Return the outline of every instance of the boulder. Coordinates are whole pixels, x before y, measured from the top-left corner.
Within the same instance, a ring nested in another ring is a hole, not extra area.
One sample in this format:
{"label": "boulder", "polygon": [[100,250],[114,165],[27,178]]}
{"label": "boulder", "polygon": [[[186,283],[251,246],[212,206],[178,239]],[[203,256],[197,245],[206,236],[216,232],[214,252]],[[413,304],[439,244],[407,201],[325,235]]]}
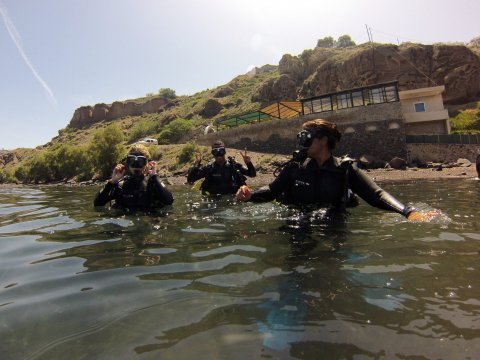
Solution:
{"label": "boulder", "polygon": [[403,159],[398,157],[395,157],[388,162],[390,163],[388,163],[391,168],[399,170],[405,170],[407,166],[407,162]]}
{"label": "boulder", "polygon": [[218,114],[223,108],[222,104],[216,100],[214,99],[210,99],[205,102],[205,103],[202,110],[198,113],[203,117],[210,118]]}
{"label": "boulder", "polygon": [[214,98],[222,98],[231,95],[233,92],[234,91],[232,87],[228,86],[220,88],[214,95]]}
{"label": "boulder", "polygon": [[295,99],[297,98],[295,82],[291,79],[289,75],[284,74],[276,79],[272,79],[268,80],[260,85],[255,91],[251,98],[252,102],[268,103],[274,101],[278,101]]}
{"label": "boulder", "polygon": [[2,152],[0,155],[0,165],[4,166],[9,163],[12,162],[14,162],[16,159],[14,152]]}
{"label": "boulder", "polygon": [[279,63],[279,68],[278,66],[279,73],[283,75],[288,75],[292,79],[299,81],[303,80],[305,75],[305,69],[302,62],[300,58],[293,56],[289,54],[284,54]]}
{"label": "boulder", "polygon": [[367,154],[363,154],[365,155],[360,156],[358,160],[359,161],[357,161],[361,168],[370,169],[384,168],[386,164],[386,162],[375,157]]}
{"label": "boulder", "polygon": [[462,167],[469,167],[473,164],[467,159],[463,158],[459,158],[456,162],[456,165]]}

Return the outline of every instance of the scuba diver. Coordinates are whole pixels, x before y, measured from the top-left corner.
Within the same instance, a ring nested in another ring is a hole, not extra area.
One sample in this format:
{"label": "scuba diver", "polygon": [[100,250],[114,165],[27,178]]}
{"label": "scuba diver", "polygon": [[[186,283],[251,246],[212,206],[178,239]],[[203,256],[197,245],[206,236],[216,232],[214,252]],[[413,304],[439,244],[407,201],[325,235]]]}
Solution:
{"label": "scuba diver", "polygon": [[247,186],[242,186],[235,195],[239,201],[265,202],[275,200],[279,201],[284,204],[290,204],[299,206],[310,205],[336,209],[344,209],[349,206],[355,205],[356,199],[355,194],[372,206],[382,209],[399,213],[413,221],[426,221],[436,214],[424,214],[417,211],[412,207],[406,206],[382,189],[358,168],[355,162],[348,158],[340,158],[332,156],[332,151],[341,137],[336,125],[323,119],[316,119],[305,122],[302,126],[303,130],[297,134],[298,143],[302,148],[292,160],[285,164],[280,173],[269,185],[252,192]]}
{"label": "scuba diver", "polygon": [[193,167],[189,169],[187,177],[187,182],[191,184],[200,179],[205,178],[200,187],[203,194],[212,195],[216,195],[235,194],[240,187],[246,184],[246,176],[252,177],[256,177],[256,171],[246,150],[240,153],[246,165],[246,167],[236,162],[233,157],[226,158],[226,152],[224,143],[218,140],[213,143],[211,152],[214,159],[204,166],[200,166],[201,160],[201,156],[197,156]]}
{"label": "scuba diver", "polygon": [[135,144],[130,149],[125,159],[125,164],[117,164],[112,173],[111,179],[106,184],[96,195],[94,202],[94,206],[102,206],[114,199],[114,205],[111,207],[123,209],[128,212],[140,211],[151,212],[164,206],[173,204],[174,199],[170,191],[166,189],[155,172],[156,163],[153,161],[149,161],[150,154],[147,148],[143,145],[139,144]]}

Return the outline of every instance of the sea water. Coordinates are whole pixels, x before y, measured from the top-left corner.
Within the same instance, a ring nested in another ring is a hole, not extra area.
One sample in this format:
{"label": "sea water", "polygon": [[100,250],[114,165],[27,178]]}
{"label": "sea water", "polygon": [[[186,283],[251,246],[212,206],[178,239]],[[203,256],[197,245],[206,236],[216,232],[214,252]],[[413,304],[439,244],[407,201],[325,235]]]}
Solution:
{"label": "sea water", "polygon": [[418,181],[385,183],[381,186],[404,202],[425,209],[440,209],[443,213],[430,223],[410,223],[400,215],[373,208],[364,203],[342,215],[332,215],[322,210],[304,212],[274,203],[240,204],[232,199],[211,200],[186,186],[170,186],[175,198],[174,205],[155,215],[125,215],[105,209],[94,209],[92,202],[98,187],[37,186],[0,187],[0,359],[243,359],[247,358],[314,359],[477,359],[480,352],[480,214],[480,182],[471,180]]}

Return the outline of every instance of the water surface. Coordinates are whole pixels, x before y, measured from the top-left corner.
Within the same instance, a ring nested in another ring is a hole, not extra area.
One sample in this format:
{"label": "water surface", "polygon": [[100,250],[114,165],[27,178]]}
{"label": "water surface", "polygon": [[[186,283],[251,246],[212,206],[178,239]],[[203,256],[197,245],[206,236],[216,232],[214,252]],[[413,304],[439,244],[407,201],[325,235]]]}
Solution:
{"label": "water surface", "polygon": [[324,211],[305,214],[273,203],[257,204],[238,204],[230,200],[211,201],[185,186],[170,187],[176,198],[174,205],[158,215],[125,215],[93,208],[92,201],[97,188],[56,186],[34,187],[0,187],[0,351],[2,359],[234,359],[257,358],[338,359],[476,359],[480,350],[480,286],[478,281],[480,233],[480,183],[468,179],[386,183],[380,184],[403,201],[424,208],[440,208],[445,214],[430,224],[407,223],[400,215],[375,209],[362,202],[347,215],[326,220]]}

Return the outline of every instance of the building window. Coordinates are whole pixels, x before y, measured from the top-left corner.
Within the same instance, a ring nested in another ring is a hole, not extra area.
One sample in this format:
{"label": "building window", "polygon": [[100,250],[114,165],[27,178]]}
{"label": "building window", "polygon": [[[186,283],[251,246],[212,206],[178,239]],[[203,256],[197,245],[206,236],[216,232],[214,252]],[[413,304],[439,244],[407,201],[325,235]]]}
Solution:
{"label": "building window", "polygon": [[364,102],[363,95],[362,91],[356,91],[351,94],[352,98],[353,105],[354,107],[358,106],[362,106],[365,105]]}
{"label": "building window", "polygon": [[339,94],[337,95],[337,99],[338,109],[342,109],[351,107],[352,105],[351,94],[349,93],[345,93],[343,94]]}
{"label": "building window", "polygon": [[385,87],[385,101],[388,102],[394,102],[398,101],[398,92],[396,88],[396,86],[387,86],[389,87]]}
{"label": "building window", "polygon": [[375,88],[369,90],[369,102],[372,104],[376,104],[383,103],[385,102],[384,91],[383,93],[383,88]]}
{"label": "building window", "polygon": [[427,111],[425,109],[425,103],[421,102],[414,104],[414,108],[415,112],[423,112]]}

